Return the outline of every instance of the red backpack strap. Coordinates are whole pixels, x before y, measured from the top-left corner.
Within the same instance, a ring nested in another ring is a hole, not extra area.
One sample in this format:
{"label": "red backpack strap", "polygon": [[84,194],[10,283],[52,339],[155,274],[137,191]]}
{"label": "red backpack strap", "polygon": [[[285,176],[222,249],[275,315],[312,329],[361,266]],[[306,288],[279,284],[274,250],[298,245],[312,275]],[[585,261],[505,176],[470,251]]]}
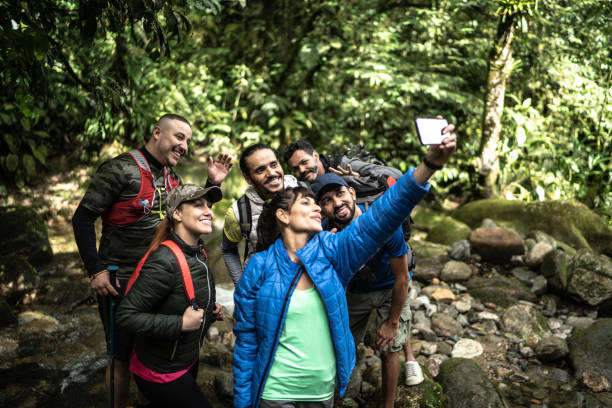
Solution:
{"label": "red backpack strap", "polygon": [[389,187],[393,186],[396,182],[396,179],[391,176],[388,176],[387,181],[386,179],[387,183],[388,187]]}
{"label": "red backpack strap", "polygon": [[[195,292],[191,275],[190,269],[184,254],[178,245],[173,240],[166,240],[160,244],[167,247],[174,255],[179,265],[186,294],[188,301],[188,303],[197,309],[197,305],[195,302]],[[137,279],[142,268],[151,251],[150,249],[141,259],[132,274],[127,284],[125,294],[127,294]]]}
{"label": "red backpack strap", "polygon": [[189,304],[194,305],[195,293],[192,279],[190,269],[184,254],[178,245],[174,241],[170,240],[167,240],[160,243],[170,249],[179,264],[184,285]]}
{"label": "red backpack strap", "polygon": [[126,287],[125,294],[123,295],[127,295],[127,294],[137,279],[142,268],[151,251],[151,249],[149,249],[141,259],[134,270],[130,278]]}

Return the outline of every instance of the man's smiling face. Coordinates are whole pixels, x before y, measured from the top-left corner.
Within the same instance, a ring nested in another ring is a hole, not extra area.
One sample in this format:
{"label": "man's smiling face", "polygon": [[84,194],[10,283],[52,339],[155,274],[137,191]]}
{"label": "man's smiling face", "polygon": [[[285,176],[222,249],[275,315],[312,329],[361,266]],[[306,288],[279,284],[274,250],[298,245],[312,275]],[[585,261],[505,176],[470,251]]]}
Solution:
{"label": "man's smiling face", "polygon": [[284,172],[278,160],[274,151],[267,148],[263,148],[255,151],[245,159],[248,171],[248,174],[244,174],[246,181],[255,188],[259,195],[264,198],[271,198],[275,193],[284,189]]}

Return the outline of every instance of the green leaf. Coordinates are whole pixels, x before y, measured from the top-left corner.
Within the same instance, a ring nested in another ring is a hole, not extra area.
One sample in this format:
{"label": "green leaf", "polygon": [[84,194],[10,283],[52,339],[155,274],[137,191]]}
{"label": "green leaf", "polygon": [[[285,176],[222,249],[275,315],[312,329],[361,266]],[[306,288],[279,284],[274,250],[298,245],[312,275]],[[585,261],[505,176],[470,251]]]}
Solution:
{"label": "green leaf", "polygon": [[27,174],[32,177],[36,174],[36,167],[34,159],[30,154],[24,154],[22,161]]}
{"label": "green leaf", "polygon": [[41,164],[46,165],[46,149],[44,145],[40,146],[38,149],[34,141],[30,139],[28,143],[32,152],[34,156]]}
{"label": "green leaf", "polygon": [[6,166],[9,172],[14,172],[17,168],[19,163],[19,159],[17,155],[10,153],[6,158]]}

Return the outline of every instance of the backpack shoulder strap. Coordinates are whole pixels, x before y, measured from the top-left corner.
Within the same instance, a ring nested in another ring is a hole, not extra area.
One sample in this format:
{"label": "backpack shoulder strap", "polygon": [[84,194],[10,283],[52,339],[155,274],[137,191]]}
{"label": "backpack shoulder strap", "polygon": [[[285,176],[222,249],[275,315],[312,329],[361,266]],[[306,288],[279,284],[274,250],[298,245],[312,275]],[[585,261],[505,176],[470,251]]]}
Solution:
{"label": "backpack shoulder strap", "polygon": [[170,249],[173,254],[176,258],[180,268],[183,282],[185,288],[186,294],[189,304],[193,304],[195,297],[195,292],[191,275],[191,272],[184,254],[178,245],[174,241],[170,240],[167,240],[160,243]]}
{"label": "backpack shoulder strap", "polygon": [[246,194],[237,199],[238,216],[238,220],[243,236],[248,239],[252,226],[252,217],[251,204],[249,199]]}
{"label": "backpack shoulder strap", "polygon": [[129,151],[128,153],[133,159],[140,168],[145,170],[151,174],[151,170],[148,162],[145,157],[140,150],[136,149]]}
{"label": "backpack shoulder strap", "polygon": [[248,243],[250,234],[252,229],[252,216],[251,203],[249,198],[245,194],[239,198],[237,202],[238,214],[238,220],[243,236],[245,240],[245,248],[244,252],[243,259],[246,260],[249,251],[249,247]]}
{"label": "backpack shoulder strap", "polygon": [[[171,240],[165,240],[159,245],[164,245],[172,252],[178,263],[181,271],[182,278],[188,301],[190,305],[195,305],[195,292],[191,275],[190,269],[184,254],[177,244]],[[125,294],[127,294],[137,279],[143,266],[151,251],[149,249],[141,259],[132,274],[127,284]]]}

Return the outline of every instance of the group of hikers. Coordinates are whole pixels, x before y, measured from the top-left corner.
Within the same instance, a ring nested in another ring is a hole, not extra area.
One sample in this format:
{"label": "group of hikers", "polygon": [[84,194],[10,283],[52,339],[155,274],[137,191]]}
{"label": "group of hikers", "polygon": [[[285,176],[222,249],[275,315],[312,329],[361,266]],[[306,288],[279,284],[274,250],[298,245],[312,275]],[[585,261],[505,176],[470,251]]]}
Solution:
{"label": "group of hikers", "polygon": [[[376,310],[376,344],[382,359],[383,405],[392,408],[400,372],[399,351],[404,350],[407,386],[423,382],[423,374],[410,349],[410,309],[408,299],[413,257],[402,229],[414,206],[428,193],[430,177],[447,162],[457,147],[453,124],[441,131],[448,135],[440,145],[430,146],[421,164],[403,175],[396,169],[347,155],[321,155],[306,141],[293,142],[284,149],[283,160],[294,175],[286,175],[275,149],[258,142],[240,152],[239,167],[249,187],[226,211],[221,251],[234,286],[234,407],[332,407],[336,397],[343,397],[356,362],[355,345],[363,340],[371,311]],[[205,185],[184,184],[173,169],[189,149],[193,131],[187,119],[175,114],[164,114],[157,122],[146,145],[104,162],[96,172],[73,217],[75,239],[98,301],[110,358],[105,375],[110,406],[126,407],[131,373],[138,386],[138,407],[211,407],[196,381],[200,351],[208,328],[216,320],[223,320],[223,308],[216,302],[215,283],[200,235],[212,233],[212,205],[222,199],[220,186],[233,166],[232,157],[224,153],[208,160],[208,178]],[[361,187],[370,179],[385,182],[384,193],[364,198]],[[98,249],[94,221],[102,217],[102,231]],[[242,259],[238,247],[244,239],[245,249]]]}

